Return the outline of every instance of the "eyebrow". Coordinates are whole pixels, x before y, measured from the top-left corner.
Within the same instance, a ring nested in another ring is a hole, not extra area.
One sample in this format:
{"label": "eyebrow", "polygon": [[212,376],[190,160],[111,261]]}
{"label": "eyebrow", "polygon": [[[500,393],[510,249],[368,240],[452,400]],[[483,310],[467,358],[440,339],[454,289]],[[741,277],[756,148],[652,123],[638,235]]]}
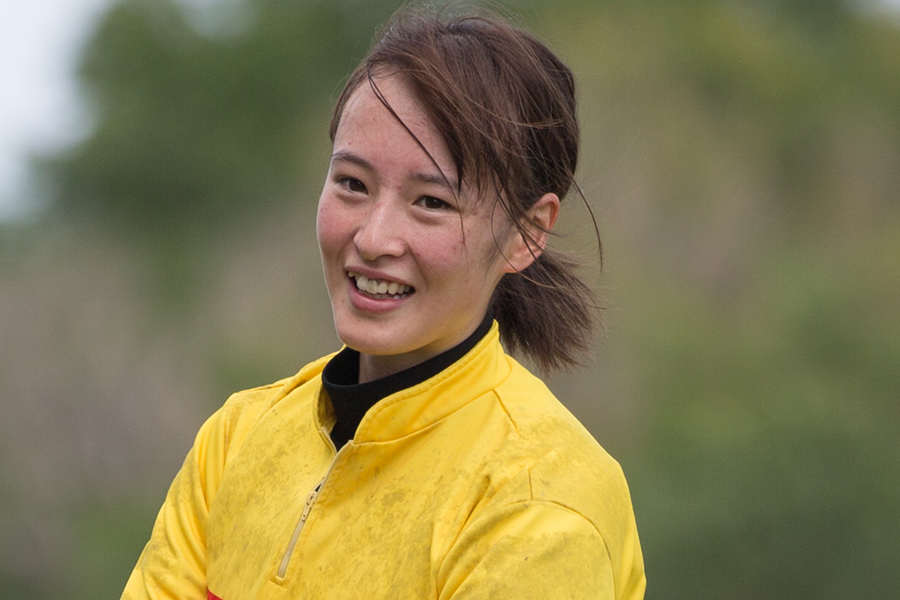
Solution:
{"label": "eyebrow", "polygon": [[[458,189],[458,185],[455,180],[439,174],[417,172],[410,175],[409,179],[422,183],[439,185],[454,192]],[[344,151],[337,151],[332,154],[331,159],[332,162],[346,162],[357,165],[366,170],[371,171],[375,171],[375,167],[370,162],[355,154]]]}

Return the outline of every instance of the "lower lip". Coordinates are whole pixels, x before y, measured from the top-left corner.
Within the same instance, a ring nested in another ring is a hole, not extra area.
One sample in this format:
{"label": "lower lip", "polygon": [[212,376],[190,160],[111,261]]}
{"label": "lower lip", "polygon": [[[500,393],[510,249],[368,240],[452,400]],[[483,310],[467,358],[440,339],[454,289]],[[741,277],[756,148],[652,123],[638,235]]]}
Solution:
{"label": "lower lip", "polygon": [[413,295],[411,294],[398,298],[387,298],[377,299],[359,290],[357,287],[354,279],[348,278],[349,288],[349,295],[352,306],[359,311],[371,313],[386,313],[396,309],[406,302]]}

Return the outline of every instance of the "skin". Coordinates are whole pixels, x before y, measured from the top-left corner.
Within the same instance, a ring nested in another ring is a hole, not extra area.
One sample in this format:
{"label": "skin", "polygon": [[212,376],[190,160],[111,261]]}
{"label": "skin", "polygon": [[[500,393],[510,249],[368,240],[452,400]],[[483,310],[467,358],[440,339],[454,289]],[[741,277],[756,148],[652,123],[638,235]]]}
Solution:
{"label": "skin", "polygon": [[[380,378],[420,363],[458,344],[473,332],[484,317],[495,286],[504,274],[524,270],[540,253],[559,212],[559,198],[551,193],[540,198],[528,213],[533,242],[528,244],[496,206],[496,198],[479,199],[466,181],[457,195],[456,182],[443,180],[457,172],[445,143],[417,102],[407,82],[399,74],[377,78],[377,86],[396,113],[430,153],[440,170],[400,123],[388,111],[366,83],[357,88],[345,106],[337,131],[328,173],[318,206],[317,233],[337,334],[346,345],[360,352],[360,383]],[[398,293],[371,293],[357,288],[357,279],[347,273],[398,286]]]}

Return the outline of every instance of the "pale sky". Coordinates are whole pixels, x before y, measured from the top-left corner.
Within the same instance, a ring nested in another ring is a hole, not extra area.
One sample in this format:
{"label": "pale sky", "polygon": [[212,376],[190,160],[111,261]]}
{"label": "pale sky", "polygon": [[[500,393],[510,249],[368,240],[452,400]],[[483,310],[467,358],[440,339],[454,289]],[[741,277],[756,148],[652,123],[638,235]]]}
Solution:
{"label": "pale sky", "polygon": [[[27,214],[27,160],[30,153],[50,151],[78,139],[89,127],[87,111],[79,101],[74,80],[74,70],[78,52],[98,18],[113,0],[0,0],[0,221],[14,220]],[[900,0],[872,0],[892,7],[900,14]],[[194,4],[214,4],[216,0],[193,0]]]}
{"label": "pale sky", "polygon": [[86,126],[85,112],[78,101],[73,74],[78,49],[85,40],[97,18],[109,4],[111,0],[0,0],[0,220],[9,220],[23,214],[27,156],[30,152],[53,149],[75,139]]}

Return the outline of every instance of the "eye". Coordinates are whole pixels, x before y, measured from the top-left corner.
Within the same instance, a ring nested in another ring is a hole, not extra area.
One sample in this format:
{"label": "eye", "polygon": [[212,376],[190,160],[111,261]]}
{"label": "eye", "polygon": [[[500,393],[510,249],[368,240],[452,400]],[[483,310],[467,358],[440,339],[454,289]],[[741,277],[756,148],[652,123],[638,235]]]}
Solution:
{"label": "eye", "polygon": [[366,193],[367,189],[365,185],[359,180],[351,177],[340,177],[337,181],[340,185],[344,187],[351,192],[358,193]]}
{"label": "eye", "polygon": [[424,196],[419,198],[416,203],[420,206],[429,210],[444,210],[452,208],[451,205],[441,199],[429,196]]}

